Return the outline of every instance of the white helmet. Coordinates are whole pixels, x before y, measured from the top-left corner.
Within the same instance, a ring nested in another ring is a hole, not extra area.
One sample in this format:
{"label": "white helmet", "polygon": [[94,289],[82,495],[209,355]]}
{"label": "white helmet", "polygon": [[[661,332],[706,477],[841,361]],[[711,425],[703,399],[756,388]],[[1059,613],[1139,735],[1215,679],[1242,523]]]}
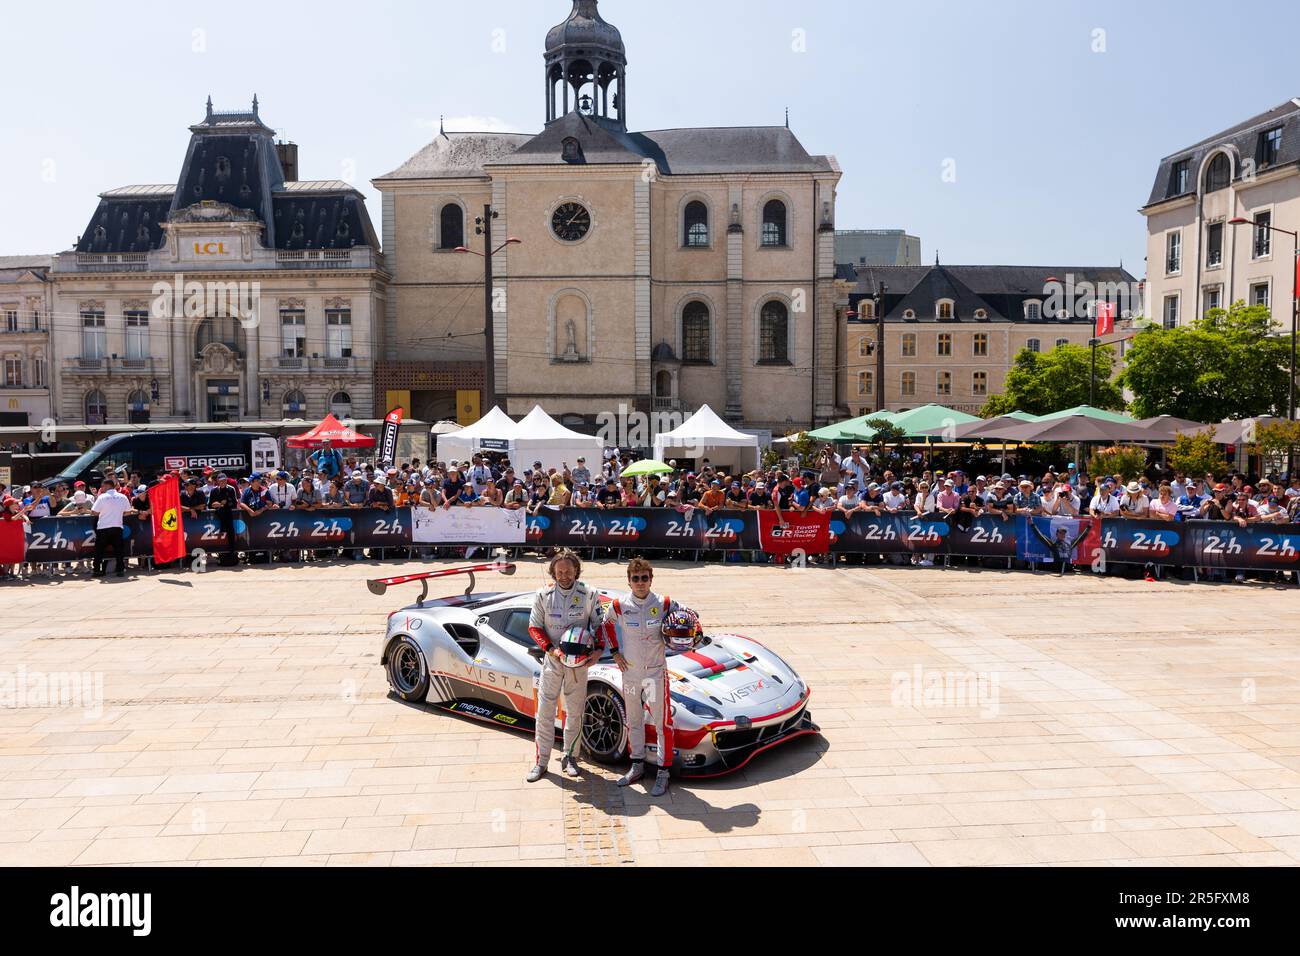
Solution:
{"label": "white helmet", "polygon": [[578,668],[590,664],[595,655],[596,641],[594,633],[583,625],[576,624],[568,627],[557,642],[557,646],[561,653],[564,666],[571,668]]}

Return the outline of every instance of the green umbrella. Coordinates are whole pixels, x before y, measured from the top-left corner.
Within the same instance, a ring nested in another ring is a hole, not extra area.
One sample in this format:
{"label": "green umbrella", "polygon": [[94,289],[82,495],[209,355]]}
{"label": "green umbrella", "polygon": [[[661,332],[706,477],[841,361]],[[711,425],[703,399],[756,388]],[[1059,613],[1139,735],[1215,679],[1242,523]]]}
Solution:
{"label": "green umbrella", "polygon": [[673,467],[660,461],[652,459],[638,461],[629,466],[621,472],[621,476],[630,477],[655,474],[670,473],[674,471]]}
{"label": "green umbrella", "polygon": [[1041,416],[1040,420],[1048,421],[1077,416],[1082,416],[1099,421],[1113,423],[1134,424],[1135,420],[1129,416],[1087,405],[1082,405],[1075,407]]}
{"label": "green umbrella", "polygon": [[934,437],[936,431],[978,421],[978,417],[936,404],[927,404],[905,412],[893,413],[890,418],[891,423],[902,430],[906,437],[918,437],[925,438]]}
{"label": "green umbrella", "polygon": [[870,420],[877,419],[891,421],[891,413],[881,411],[825,426],[808,432],[808,436],[818,441],[833,442],[870,441],[876,436],[876,429],[866,423]]}

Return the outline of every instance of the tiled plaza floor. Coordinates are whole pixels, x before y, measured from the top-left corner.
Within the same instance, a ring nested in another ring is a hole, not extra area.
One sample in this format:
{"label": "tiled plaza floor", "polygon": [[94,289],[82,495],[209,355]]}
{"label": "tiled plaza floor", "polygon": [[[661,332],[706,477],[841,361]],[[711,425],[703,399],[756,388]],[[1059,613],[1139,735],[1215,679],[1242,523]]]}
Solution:
{"label": "tiled plaza floor", "polygon": [[[351,563],[146,575],[120,582],[79,580],[0,587],[0,691],[10,695],[0,713],[0,864],[544,864],[1075,864],[1270,865],[1300,862],[1300,592],[1261,585],[1198,585],[967,570],[664,565],[656,585],[699,610],[708,628],[747,632],[785,657],[813,686],[811,710],[824,733],[775,749],[730,778],[674,786],[666,800],[616,790],[610,771],[587,767],[582,781],[522,782],[533,752],[528,738],[390,700],[377,656],[386,613],[419,593],[407,588],[376,598],[363,579],[417,565]],[[48,706],[49,675],[84,675],[90,706]],[[588,583],[617,587],[623,572],[609,561],[585,568]],[[544,581],[541,564],[525,560],[508,587],[534,588]]]}

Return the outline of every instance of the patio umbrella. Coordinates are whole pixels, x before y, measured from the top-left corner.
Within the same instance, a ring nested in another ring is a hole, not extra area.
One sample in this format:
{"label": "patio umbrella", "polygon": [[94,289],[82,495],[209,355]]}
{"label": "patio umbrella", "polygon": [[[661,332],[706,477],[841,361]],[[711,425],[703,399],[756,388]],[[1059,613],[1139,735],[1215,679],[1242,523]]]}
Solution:
{"label": "patio umbrella", "polygon": [[1254,431],[1260,426],[1273,423],[1286,421],[1286,419],[1269,416],[1253,418],[1215,424],[1208,424],[1192,430],[1189,434],[1199,434],[1214,430],[1214,440],[1216,444],[1225,445],[1248,444],[1253,438]]}
{"label": "patio umbrella", "polygon": [[1052,420],[1080,415],[1095,420],[1110,422],[1133,424],[1135,420],[1130,416],[1115,412],[1090,406],[1085,404],[1045,415],[1039,416],[1040,420]]}
{"label": "patio umbrella", "polygon": [[322,422],[307,432],[289,437],[286,443],[291,448],[320,448],[328,441],[334,448],[367,448],[376,446],[376,438],[363,435],[344,425],[332,414],[328,414]]}
{"label": "patio umbrella", "polygon": [[633,477],[637,476],[670,473],[674,471],[672,467],[663,462],[652,459],[645,459],[636,462],[624,469],[620,474],[624,477]]}
{"label": "patio umbrella", "polygon": [[1171,440],[1179,433],[1191,433],[1195,430],[1206,427],[1203,423],[1167,415],[1161,415],[1140,420],[1135,423],[1145,429],[1150,434],[1152,439],[1159,441]]}
{"label": "patio umbrella", "polygon": [[890,413],[881,411],[825,426],[821,428],[807,432],[808,436],[818,441],[833,442],[871,441],[875,436],[877,430],[865,422],[874,419],[891,420]]}
{"label": "patio umbrella", "polygon": [[905,437],[916,437],[927,438],[942,434],[944,428],[952,428],[980,421],[979,417],[937,404],[928,404],[903,412],[893,413],[888,420],[904,432]]}
{"label": "patio umbrella", "polygon": [[1124,422],[1112,422],[1082,414],[1046,419],[999,429],[997,437],[1026,442],[1072,442],[1089,443],[1125,441],[1151,441],[1149,433],[1135,424]]}
{"label": "patio umbrella", "polygon": [[[1019,411],[989,419],[979,419],[956,426],[951,433],[954,441],[981,439],[985,437],[984,430],[988,428],[994,429],[1022,424],[1037,421],[1038,417]],[[943,435],[945,427],[929,430],[928,434],[938,437]]]}

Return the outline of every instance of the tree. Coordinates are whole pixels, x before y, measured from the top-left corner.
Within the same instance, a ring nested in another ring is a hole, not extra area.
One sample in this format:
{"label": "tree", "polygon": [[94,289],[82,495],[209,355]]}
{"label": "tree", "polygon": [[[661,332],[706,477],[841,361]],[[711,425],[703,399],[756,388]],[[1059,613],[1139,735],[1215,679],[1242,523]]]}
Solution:
{"label": "tree", "polygon": [[1098,449],[1088,463],[1089,474],[1094,477],[1109,475],[1119,475],[1128,479],[1144,473],[1148,457],[1146,450],[1138,446],[1112,446]]}
{"label": "tree", "polygon": [[1279,462],[1285,466],[1286,460],[1300,448],[1300,421],[1290,421],[1284,420],[1260,425],[1255,429],[1254,441],[1250,445],[1250,453],[1264,456],[1266,464]]}
{"label": "tree", "polygon": [[1136,416],[1142,418],[1165,414],[1207,422],[1285,413],[1290,349],[1289,337],[1275,337],[1268,308],[1237,302],[1228,310],[1216,309],[1189,325],[1170,329],[1152,327],[1135,336],[1128,354],[1128,365],[1119,379],[1135,396],[1132,406]]}
{"label": "tree", "polygon": [[[1057,346],[1048,353],[1038,353],[1025,348],[1018,353],[1013,366],[1007,373],[1003,393],[990,397],[980,411],[981,417],[989,418],[1015,411],[1021,411],[1036,415],[1043,415],[1089,403],[1091,368],[1090,348],[1086,346],[1066,344]],[[1115,353],[1110,347],[1099,347],[1097,351],[1096,394],[1092,404],[1099,408],[1122,410],[1126,405],[1121,390],[1112,379],[1115,365]]]}
{"label": "tree", "polygon": [[1207,474],[1222,474],[1226,464],[1223,448],[1214,441],[1214,433],[1211,429],[1208,433],[1190,434],[1176,434],[1173,447],[1167,453],[1168,464],[1177,471],[1189,476],[1201,476]]}

